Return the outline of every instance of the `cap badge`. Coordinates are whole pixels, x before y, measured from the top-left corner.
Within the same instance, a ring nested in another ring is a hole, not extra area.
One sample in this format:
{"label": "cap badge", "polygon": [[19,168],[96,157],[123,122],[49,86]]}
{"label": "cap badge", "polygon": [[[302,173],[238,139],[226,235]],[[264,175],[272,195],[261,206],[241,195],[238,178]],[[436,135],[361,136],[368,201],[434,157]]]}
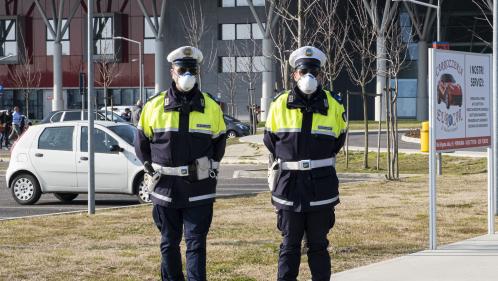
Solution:
{"label": "cap badge", "polygon": [[192,56],[192,49],[187,47],[188,48],[184,48],[183,53],[184,55],[189,57]]}
{"label": "cap badge", "polygon": [[305,51],[305,55],[308,57],[314,56],[313,55],[313,50],[311,48],[307,48]]}

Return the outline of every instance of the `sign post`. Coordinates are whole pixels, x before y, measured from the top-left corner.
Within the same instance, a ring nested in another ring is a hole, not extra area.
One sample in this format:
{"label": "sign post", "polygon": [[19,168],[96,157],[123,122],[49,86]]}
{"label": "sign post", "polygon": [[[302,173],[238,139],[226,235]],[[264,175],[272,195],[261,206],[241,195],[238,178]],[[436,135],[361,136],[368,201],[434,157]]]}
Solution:
{"label": "sign post", "polygon": [[[429,55],[429,74],[430,96],[429,103],[430,135],[429,166],[429,248],[434,251],[437,247],[436,208],[436,153],[475,147],[489,147],[491,143],[491,130],[492,126],[491,117],[491,55],[435,49],[431,49]],[[494,210],[494,201],[488,198],[489,211]],[[494,217],[488,215],[488,225],[494,224]],[[492,172],[488,160],[488,173]],[[492,189],[492,186],[488,184],[488,188]]]}

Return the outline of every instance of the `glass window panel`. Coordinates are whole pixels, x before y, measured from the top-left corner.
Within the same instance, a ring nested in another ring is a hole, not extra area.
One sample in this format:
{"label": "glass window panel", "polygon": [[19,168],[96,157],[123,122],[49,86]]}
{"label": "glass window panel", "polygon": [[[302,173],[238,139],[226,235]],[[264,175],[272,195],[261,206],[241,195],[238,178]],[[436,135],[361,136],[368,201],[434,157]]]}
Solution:
{"label": "glass window panel", "polygon": [[234,40],[235,38],[235,24],[222,24],[221,29],[222,34],[221,39],[224,40]]}
{"label": "glass window panel", "polygon": [[265,6],[265,0],[253,0],[254,7],[255,6]]}
{"label": "glass window panel", "polygon": [[[95,153],[112,153],[109,148],[113,145],[118,145],[118,142],[112,137],[106,133],[99,129],[94,128],[94,137]],[[87,152],[88,148],[87,139],[88,141],[88,127],[82,127],[81,129],[80,150],[83,152]]]}
{"label": "glass window panel", "polygon": [[38,142],[38,148],[41,149],[51,150],[68,151],[72,151],[73,143],[73,131],[74,127],[70,126],[71,127],[58,127],[46,128],[40,136]]}
{"label": "glass window panel", "polygon": [[248,6],[247,0],[236,0],[237,6]]}
{"label": "glass window panel", "polygon": [[234,7],[235,5],[235,0],[222,0],[222,7]]}
{"label": "glass window panel", "polygon": [[10,42],[5,42],[4,47],[4,52],[5,56],[13,55],[17,55],[17,43],[16,41],[12,41]]}
{"label": "glass window panel", "polygon": [[235,58],[236,57],[222,57],[221,60],[221,68],[222,72],[234,72],[236,71]]}
{"label": "glass window panel", "polygon": [[16,25],[15,21],[11,20],[7,20],[5,26],[5,28],[8,28],[11,22],[14,22],[9,31],[7,35],[6,40],[16,40]]}
{"label": "glass window panel", "polygon": [[144,50],[143,50],[145,54],[155,54],[154,43],[155,40],[153,39],[144,39]]}
{"label": "glass window panel", "polygon": [[[262,39],[264,38],[264,34],[261,31],[257,23],[253,23],[252,26],[252,33],[253,39]],[[265,23],[262,23],[263,27],[265,27]]]}
{"label": "glass window panel", "polygon": [[62,55],[69,55],[70,53],[70,42],[68,41],[63,41],[62,44]]}
{"label": "glass window panel", "polygon": [[97,48],[97,53],[95,54],[113,54],[113,40],[111,39],[100,39],[102,40],[97,40],[97,44],[96,42]]}
{"label": "glass window panel", "polygon": [[[417,94],[417,79],[398,79],[398,97],[402,98],[411,97],[415,98]],[[394,88],[395,84],[395,80],[391,80],[391,87]]]}
{"label": "glass window panel", "polygon": [[236,25],[237,39],[251,39],[251,24],[238,24]]}
{"label": "glass window panel", "polygon": [[412,118],[416,117],[416,98],[398,98],[397,101],[397,109],[398,117],[405,118]]}
{"label": "glass window panel", "polygon": [[112,38],[113,34],[112,29],[112,17],[98,17],[93,21],[95,22],[96,32],[96,38],[101,39],[99,38],[104,38],[104,39],[108,38]]}
{"label": "glass window panel", "polygon": [[121,91],[121,105],[130,105],[130,107],[132,107],[133,103],[134,105],[133,89],[125,89]]}
{"label": "glass window panel", "polygon": [[266,59],[262,56],[255,56],[257,57],[253,57],[252,71],[255,72],[263,72],[265,68],[264,65],[264,59]]}
{"label": "glass window panel", "polygon": [[251,70],[251,58],[249,57],[238,57],[236,58],[237,66],[237,72],[247,72]]}
{"label": "glass window panel", "polygon": [[418,44],[416,43],[409,43],[408,45],[407,52],[408,50],[408,55],[407,59],[410,60],[414,61],[418,60]]}
{"label": "glass window panel", "polygon": [[[148,22],[144,16],[144,38],[150,38],[148,39],[155,38],[154,34]],[[154,17],[150,17],[150,19],[154,24]],[[160,17],[158,17],[158,21],[160,21]]]}
{"label": "glass window panel", "polygon": [[[69,40],[69,27],[63,35],[62,40]],[[48,27],[46,27],[47,39],[48,40],[54,40],[53,36],[51,34],[48,29]],[[52,27],[54,30],[55,32],[55,26],[54,21],[53,19],[49,19],[49,22]],[[62,25],[61,29],[64,27],[67,22],[67,19],[63,19],[62,21]]]}

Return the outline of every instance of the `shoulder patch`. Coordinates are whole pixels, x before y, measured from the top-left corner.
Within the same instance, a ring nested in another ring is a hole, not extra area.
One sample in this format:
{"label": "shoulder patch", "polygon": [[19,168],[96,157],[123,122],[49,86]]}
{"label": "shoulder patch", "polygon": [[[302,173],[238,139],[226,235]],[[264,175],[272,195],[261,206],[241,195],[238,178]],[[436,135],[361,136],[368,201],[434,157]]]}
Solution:
{"label": "shoulder patch", "polygon": [[285,94],[291,92],[287,90],[286,90],[284,91],[283,91],[277,95],[273,98],[273,101],[275,101],[280,97]]}
{"label": "shoulder patch", "polygon": [[342,105],[343,104],[343,100],[341,95],[339,95],[341,94],[334,91],[331,91],[325,90],[326,93],[330,94],[330,96],[334,98],[338,103]]}

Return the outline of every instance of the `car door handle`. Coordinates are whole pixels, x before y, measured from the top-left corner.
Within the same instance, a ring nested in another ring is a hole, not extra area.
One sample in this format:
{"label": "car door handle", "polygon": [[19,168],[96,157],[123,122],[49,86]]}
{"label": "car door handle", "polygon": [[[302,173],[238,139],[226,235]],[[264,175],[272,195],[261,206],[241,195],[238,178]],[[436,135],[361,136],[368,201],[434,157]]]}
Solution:
{"label": "car door handle", "polygon": [[35,153],[35,157],[43,157],[43,154],[41,153]]}
{"label": "car door handle", "polygon": [[88,157],[80,157],[80,160],[87,161],[88,159]]}

